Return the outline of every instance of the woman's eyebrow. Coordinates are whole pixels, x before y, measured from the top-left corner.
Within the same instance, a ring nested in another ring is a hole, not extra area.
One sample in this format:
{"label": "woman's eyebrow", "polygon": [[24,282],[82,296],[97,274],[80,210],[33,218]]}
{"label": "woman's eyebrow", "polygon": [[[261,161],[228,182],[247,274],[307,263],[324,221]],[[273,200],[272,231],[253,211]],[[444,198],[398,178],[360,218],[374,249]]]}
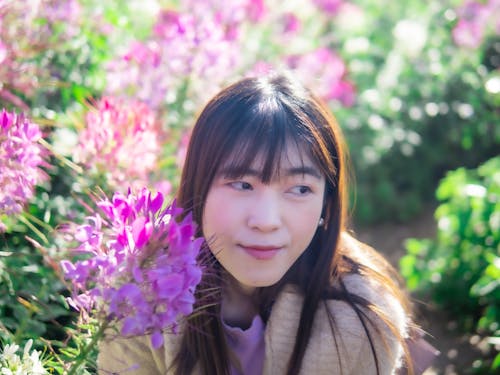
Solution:
{"label": "woman's eyebrow", "polygon": [[[303,165],[303,166],[292,167],[284,169],[284,175],[288,177],[292,176],[301,175],[308,175],[318,179],[322,179],[322,175],[318,169],[312,166]],[[244,171],[240,168],[223,167],[217,174],[220,176],[247,176],[258,177],[262,176],[262,171],[253,168],[249,168]]]}
{"label": "woman's eyebrow", "polygon": [[258,177],[263,173],[251,168],[243,170],[242,168],[234,167],[223,167],[217,174],[217,175],[222,176],[243,176],[248,175]]}
{"label": "woman's eyebrow", "polygon": [[310,166],[305,165],[297,167],[293,167],[286,169],[286,176],[303,175],[309,175],[318,179],[322,179],[322,176],[318,169],[311,166]]}

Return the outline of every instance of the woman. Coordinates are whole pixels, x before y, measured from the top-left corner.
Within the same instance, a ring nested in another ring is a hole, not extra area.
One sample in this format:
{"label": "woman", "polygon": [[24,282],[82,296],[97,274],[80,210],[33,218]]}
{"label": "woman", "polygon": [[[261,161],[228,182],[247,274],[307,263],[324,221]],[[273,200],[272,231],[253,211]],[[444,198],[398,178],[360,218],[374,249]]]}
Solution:
{"label": "woman", "polygon": [[277,75],[264,78],[246,78],[223,90],[210,101],[199,116],[192,133],[178,195],[179,206],[191,211],[207,243],[209,266],[198,288],[195,311],[177,335],[165,334],[165,348],[152,350],[148,337],[103,341],[98,362],[101,373],[156,374],[395,374],[408,360],[406,341],[412,328],[408,301],[397,282],[397,274],[376,251],[354,239],[346,230],[347,186],[346,151],[340,129],[326,107],[315,96],[286,76]]}

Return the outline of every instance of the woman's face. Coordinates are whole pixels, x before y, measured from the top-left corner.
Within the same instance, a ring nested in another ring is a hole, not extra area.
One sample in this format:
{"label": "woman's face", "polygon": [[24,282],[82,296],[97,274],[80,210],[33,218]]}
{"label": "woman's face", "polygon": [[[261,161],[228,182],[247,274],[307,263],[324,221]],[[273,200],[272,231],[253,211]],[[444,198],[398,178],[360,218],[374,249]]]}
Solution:
{"label": "woman's face", "polygon": [[273,285],[279,281],[310,243],[317,229],[322,210],[325,187],[325,178],[309,157],[295,146],[290,144],[282,158],[279,170],[267,185],[260,180],[263,160],[257,157],[251,167],[243,177],[235,179],[227,177],[223,166],[215,177],[209,190],[204,207],[202,223],[204,237],[208,240],[210,250],[225,269],[245,288],[263,287]]}

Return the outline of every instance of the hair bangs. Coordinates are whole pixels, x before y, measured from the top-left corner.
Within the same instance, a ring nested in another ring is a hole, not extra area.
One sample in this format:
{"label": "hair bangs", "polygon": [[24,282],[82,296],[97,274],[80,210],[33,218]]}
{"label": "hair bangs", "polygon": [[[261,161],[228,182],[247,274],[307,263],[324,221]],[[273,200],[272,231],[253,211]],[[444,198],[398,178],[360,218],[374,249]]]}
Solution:
{"label": "hair bangs", "polygon": [[304,131],[304,127],[293,114],[280,103],[270,98],[267,102],[260,102],[250,109],[239,114],[238,118],[230,125],[234,131],[228,130],[224,150],[220,159],[224,161],[217,172],[229,178],[238,178],[248,174],[256,174],[264,183],[268,183],[274,178],[279,177],[283,157],[286,157],[288,148],[295,146],[301,153],[311,148],[301,136]]}

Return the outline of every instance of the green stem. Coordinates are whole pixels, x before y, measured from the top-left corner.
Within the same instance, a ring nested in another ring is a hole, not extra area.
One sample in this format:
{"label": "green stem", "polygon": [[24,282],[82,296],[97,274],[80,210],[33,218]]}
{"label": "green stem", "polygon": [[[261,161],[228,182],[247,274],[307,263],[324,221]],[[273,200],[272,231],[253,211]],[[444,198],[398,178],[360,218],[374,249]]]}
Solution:
{"label": "green stem", "polygon": [[53,154],[56,158],[60,160],[62,164],[67,166],[75,171],[76,173],[81,174],[83,173],[83,168],[73,162],[72,161],[56,152],[52,146],[52,145],[43,139],[39,139],[39,142]]}
{"label": "green stem", "polygon": [[22,214],[19,216],[19,220],[25,224],[41,239],[42,239],[45,244],[48,244],[49,242],[45,235],[37,228]]}
{"label": "green stem", "polygon": [[105,330],[108,326],[108,322],[104,322],[99,328],[97,332],[93,335],[91,340],[83,349],[79,354],[75,362],[69,370],[66,375],[75,375],[80,366],[86,361],[88,355],[89,355],[103,335]]}
{"label": "green stem", "polygon": [[20,321],[16,328],[16,330],[13,337],[13,342],[20,342],[28,326],[29,321],[30,322],[33,315],[33,311],[29,309],[28,310],[28,317],[26,317]]}
{"label": "green stem", "polygon": [[41,220],[28,212],[24,212],[23,215],[27,217],[30,220],[34,222],[38,225],[41,226],[48,231],[52,231],[53,229],[51,225]]}

